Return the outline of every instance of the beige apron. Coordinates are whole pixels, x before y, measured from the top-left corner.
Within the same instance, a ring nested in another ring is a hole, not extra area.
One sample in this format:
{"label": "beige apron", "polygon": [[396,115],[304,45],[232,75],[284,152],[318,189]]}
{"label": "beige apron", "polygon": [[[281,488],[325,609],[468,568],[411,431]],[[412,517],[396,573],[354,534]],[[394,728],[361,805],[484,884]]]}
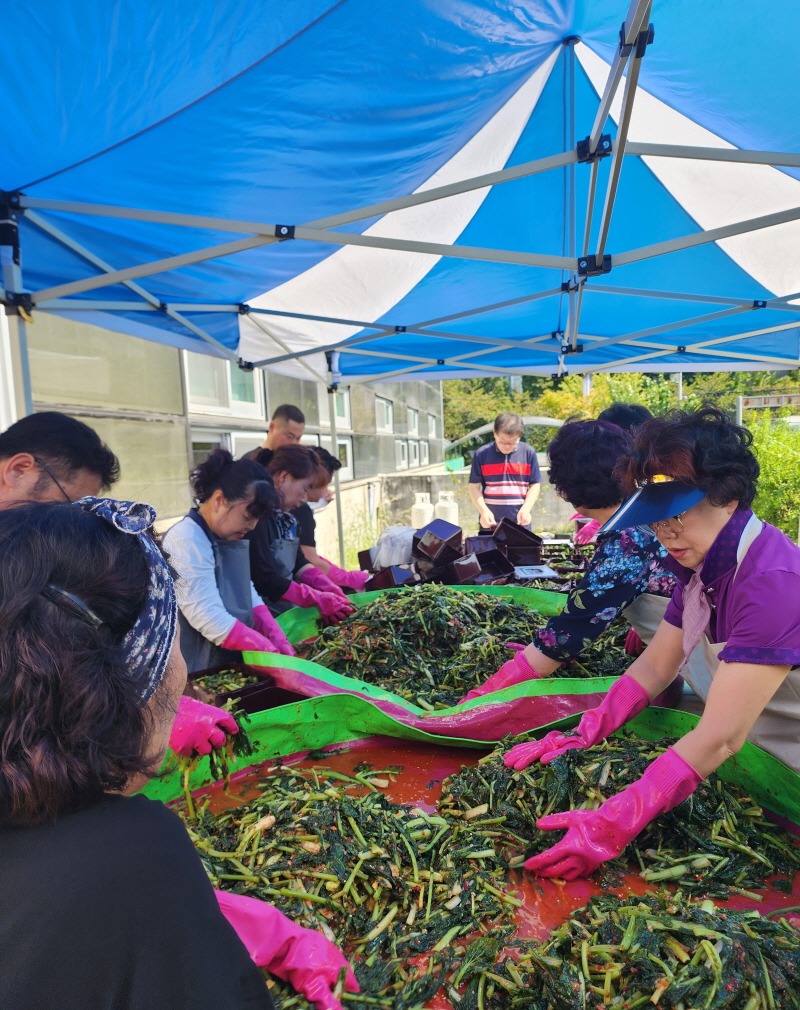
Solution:
{"label": "beige apron", "polygon": [[[790,671],[751,729],[748,739],[781,760],[796,772],[800,773],[800,668]],[[695,692],[705,701],[707,697],[713,675],[710,671],[716,671],[719,661],[719,654],[727,643],[712,643],[704,634],[699,647],[705,653],[707,678],[693,679],[694,670],[688,663],[682,674]],[[753,515],[744,530],[737,553],[737,571],[748,550],[762,528],[762,522]]]}
{"label": "beige apron", "polygon": [[[645,643],[649,644],[662,621],[670,598],[647,593],[640,596],[621,612],[628,622],[636,631]],[[711,683],[708,662],[701,642],[691,653],[681,674],[694,690],[694,681],[707,685]]]}

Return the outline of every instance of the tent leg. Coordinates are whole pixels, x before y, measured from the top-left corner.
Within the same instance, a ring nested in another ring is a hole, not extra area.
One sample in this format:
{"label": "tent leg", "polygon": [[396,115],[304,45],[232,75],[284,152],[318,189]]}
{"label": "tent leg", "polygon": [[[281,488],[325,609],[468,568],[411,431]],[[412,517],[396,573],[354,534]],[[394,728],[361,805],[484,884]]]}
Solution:
{"label": "tent leg", "polygon": [[23,408],[25,416],[33,414],[32,386],[26,329],[26,324],[19,315],[16,320],[17,339],[22,385]]}
{"label": "tent leg", "polygon": [[[343,528],[342,503],[341,504],[339,473],[338,468],[333,474],[336,506],[337,526],[339,549],[339,566],[345,569],[344,533]],[[338,458],[338,435],[336,421],[336,404],[335,400],[336,384],[328,386],[329,406],[329,412],[332,446],[331,450],[333,455]]]}

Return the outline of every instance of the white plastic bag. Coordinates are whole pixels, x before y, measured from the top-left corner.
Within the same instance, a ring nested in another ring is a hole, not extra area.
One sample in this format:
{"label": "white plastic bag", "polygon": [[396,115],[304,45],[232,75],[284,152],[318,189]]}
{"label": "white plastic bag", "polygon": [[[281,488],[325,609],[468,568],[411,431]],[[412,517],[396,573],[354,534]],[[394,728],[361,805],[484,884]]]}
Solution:
{"label": "white plastic bag", "polygon": [[412,526],[394,525],[383,531],[379,536],[373,552],[374,564],[377,570],[394,565],[410,564],[412,556],[412,542],[415,531]]}

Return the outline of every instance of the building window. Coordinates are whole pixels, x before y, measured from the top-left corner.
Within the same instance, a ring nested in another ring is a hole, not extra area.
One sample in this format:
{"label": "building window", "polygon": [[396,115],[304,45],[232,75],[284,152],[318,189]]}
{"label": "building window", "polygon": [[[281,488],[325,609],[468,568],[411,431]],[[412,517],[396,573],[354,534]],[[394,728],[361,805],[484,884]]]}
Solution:
{"label": "building window", "polygon": [[353,463],[353,449],[352,438],[348,437],[337,438],[337,455],[342,465],[338,472],[340,481],[345,481],[352,480],[354,476]]}
{"label": "building window", "polygon": [[437,418],[435,414],[428,413],[427,418],[427,434],[429,439],[433,439],[437,438]]}
{"label": "building window", "polygon": [[229,434],[225,432],[200,431],[192,433],[192,453],[191,466],[192,470],[207,459],[211,452],[218,448],[222,448],[231,451],[231,443]]}
{"label": "building window", "polygon": [[189,410],[195,413],[216,414],[263,418],[264,412],[261,374],[256,371],[246,371],[228,361],[197,353],[186,351],[185,355]]}
{"label": "building window", "polygon": [[335,410],[337,430],[347,429],[351,429],[350,395],[349,390],[337,390],[334,395]]}
{"label": "building window", "polygon": [[[341,389],[334,392],[335,418],[337,431],[348,430],[352,429],[350,401],[350,389]],[[330,396],[326,388],[320,385],[318,389],[318,407],[320,423],[326,427],[330,427]]]}
{"label": "building window", "polygon": [[404,440],[395,440],[395,466],[397,470],[403,470],[408,468],[408,443]]}
{"label": "building window", "polygon": [[412,468],[418,467],[420,464],[420,459],[419,442],[415,441],[411,441],[408,443],[409,447],[409,461]]}
{"label": "building window", "polygon": [[419,442],[420,458],[420,466],[427,466],[429,463],[429,444],[425,441]]}
{"label": "building window", "polygon": [[407,429],[409,436],[419,436],[419,412],[417,409],[407,408]]}
{"label": "building window", "polygon": [[384,433],[392,433],[394,430],[394,418],[393,405],[392,401],[380,397],[376,397],[376,431]]}

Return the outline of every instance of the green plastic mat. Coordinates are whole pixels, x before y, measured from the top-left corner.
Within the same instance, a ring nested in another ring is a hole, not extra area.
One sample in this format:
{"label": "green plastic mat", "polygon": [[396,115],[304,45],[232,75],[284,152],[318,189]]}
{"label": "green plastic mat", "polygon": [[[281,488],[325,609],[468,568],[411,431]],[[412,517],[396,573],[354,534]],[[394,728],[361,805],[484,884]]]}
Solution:
{"label": "green plastic mat", "polygon": [[[365,699],[346,694],[334,694],[306,700],[258,713],[250,717],[247,728],[256,753],[233,763],[235,769],[335,744],[376,736],[425,742],[439,746],[473,747],[484,751],[494,746],[483,742],[428,733],[395,720]],[[722,778],[742,785],[756,802],[796,824],[800,824],[800,777],[781,762],[754,745],[747,742],[739,753],[725,762],[718,771]],[[666,709],[648,708],[625,727],[648,739],[682,736],[697,724],[697,716]],[[168,764],[160,778],[149,783],[144,792],[152,798],[168,801],[182,795],[182,781],[173,760],[172,767]],[[212,782],[209,761],[201,760],[191,776],[190,785],[194,790]],[[569,728],[578,721],[577,715],[538,728],[535,735],[540,737],[554,728]]]}
{"label": "green plastic mat", "polygon": [[[461,592],[485,594],[505,598],[524,605],[548,617],[560,613],[566,599],[566,594],[551,592],[513,585],[491,585],[489,586],[448,586],[447,588]],[[292,643],[297,643],[319,635],[317,621],[320,616],[318,609],[294,607],[279,616],[278,623]],[[348,598],[357,607],[363,606],[389,593],[410,592],[409,588],[400,588],[353,594]]]}

